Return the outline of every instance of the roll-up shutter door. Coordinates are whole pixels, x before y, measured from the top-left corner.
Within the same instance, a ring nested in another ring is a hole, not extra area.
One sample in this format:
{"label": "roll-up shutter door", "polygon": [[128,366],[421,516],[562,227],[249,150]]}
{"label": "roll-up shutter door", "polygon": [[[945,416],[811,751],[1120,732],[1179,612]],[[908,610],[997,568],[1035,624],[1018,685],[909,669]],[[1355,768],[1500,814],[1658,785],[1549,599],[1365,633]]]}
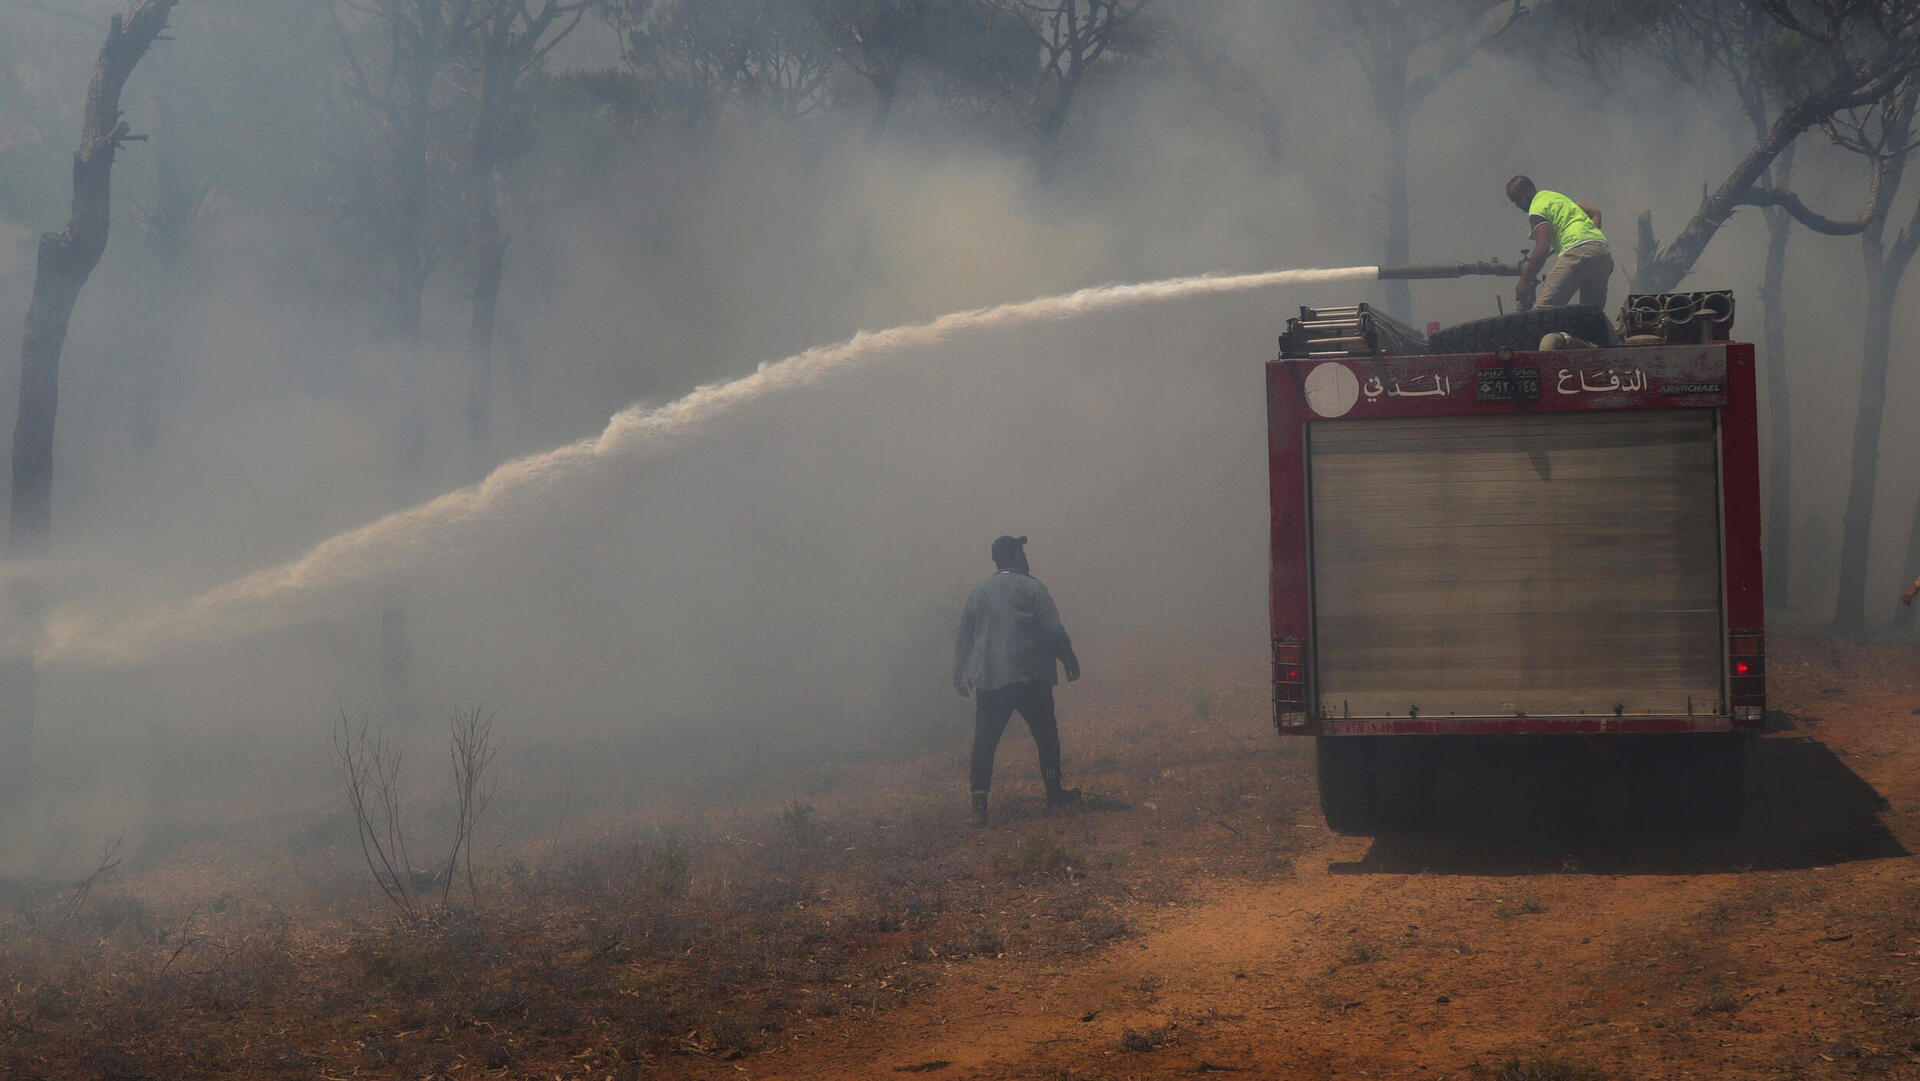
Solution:
{"label": "roll-up shutter door", "polygon": [[1717,451],[1712,410],[1676,409],[1315,423],[1309,427],[1315,630],[1319,702],[1328,717],[1465,717],[1717,713],[1721,710],[1722,633]]}

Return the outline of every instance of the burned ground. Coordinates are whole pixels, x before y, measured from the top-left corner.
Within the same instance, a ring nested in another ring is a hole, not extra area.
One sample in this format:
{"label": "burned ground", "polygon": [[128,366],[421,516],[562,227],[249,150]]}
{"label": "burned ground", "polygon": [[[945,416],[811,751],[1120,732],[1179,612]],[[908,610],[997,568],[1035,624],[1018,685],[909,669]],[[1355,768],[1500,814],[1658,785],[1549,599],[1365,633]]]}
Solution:
{"label": "burned ground", "polygon": [[[503,841],[481,841],[481,893],[409,921],[380,908],[337,810],[320,801],[284,821],[187,827],[92,883],[15,883],[0,945],[0,1075],[24,1078],[879,1076],[1114,1078],[1239,1071],[1274,1077],[1900,1077],[1920,1072],[1920,899],[1908,850],[1920,828],[1920,656],[1911,648],[1779,637],[1771,663],[1777,722],[1754,756],[1751,814],[1732,837],[1692,836],[1636,819],[1579,751],[1521,767],[1486,755],[1453,771],[1433,830],[1376,840],[1328,834],[1315,807],[1311,744],[1273,738],[1257,673],[1199,663],[1126,686],[1097,677],[1062,693],[1070,771],[1092,799],[1079,814],[1045,815],[1023,735],[1003,747],[995,824],[979,831],[965,823],[962,711],[941,750],[794,777],[773,797],[735,794],[671,813],[547,816],[545,834],[512,828],[539,816],[503,794]],[[1568,790],[1599,798],[1584,814],[1564,813]]]}

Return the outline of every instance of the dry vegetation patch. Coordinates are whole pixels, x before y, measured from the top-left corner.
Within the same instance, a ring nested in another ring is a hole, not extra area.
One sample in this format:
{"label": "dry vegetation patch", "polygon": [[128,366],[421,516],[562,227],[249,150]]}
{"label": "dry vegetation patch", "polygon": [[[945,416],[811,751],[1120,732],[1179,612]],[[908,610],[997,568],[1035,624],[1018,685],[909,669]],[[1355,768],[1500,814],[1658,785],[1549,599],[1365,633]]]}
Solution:
{"label": "dry vegetation patch", "polygon": [[[336,882],[333,891],[285,909],[224,896],[216,905],[148,892],[108,871],[83,887],[55,884],[19,889],[0,933],[0,958],[12,992],[0,997],[0,1073],[10,1078],[387,1077],[468,1076],[496,1070],[635,1078],[685,1056],[731,1060],[763,1051],[789,1033],[860,1024],[940,987],[961,964],[1083,956],[1129,936],[1156,910],[1181,898],[1200,873],[1284,874],[1299,845],[1300,786],[1279,783],[1272,746],[1250,755],[1241,741],[1193,739],[1197,722],[1220,723],[1227,696],[1217,691],[1116,708],[1070,732],[1069,751],[1090,809],[1051,817],[1025,783],[1030,768],[1010,739],[996,826],[980,831],[968,826],[955,756],[848,770],[792,785],[809,796],[679,813],[670,825],[597,823],[590,838],[530,837],[474,859],[475,887],[447,894],[422,889],[413,906],[378,906],[367,882]],[[350,866],[352,823],[332,813],[301,842]],[[1190,831],[1208,830],[1227,845],[1204,854],[1178,841]],[[216,843],[232,858],[252,842],[237,825]],[[1166,1046],[1167,1032],[1153,1029],[1134,1042]]]}
{"label": "dry vegetation patch", "polygon": [[[774,1077],[870,1076],[877,1068],[957,1077],[1288,1076],[1283,1067],[1452,1081],[1626,1081],[1637,1077],[1894,1078],[1920,1067],[1920,897],[1897,837],[1918,828],[1920,689],[1911,650],[1776,639],[1775,700],[1798,720],[1768,740],[1822,752],[1769,760],[1829,772],[1767,779],[1760,818],[1789,834],[1716,840],[1732,853],[1681,846],[1649,860],[1572,840],[1491,859],[1474,838],[1335,839],[1318,823],[1310,744],[1268,737],[1263,689],[1220,680],[1084,694],[1067,721],[1068,770],[1089,797],[1082,812],[1046,814],[1025,741],[1011,736],[1003,749],[991,828],[968,825],[962,744],[896,761],[810,770],[652,815],[574,807],[564,827],[509,783],[500,794],[513,825],[474,840],[475,886],[409,917],[385,902],[358,865],[350,819],[330,812],[319,825],[208,828],[86,881],[12,885],[0,924],[0,1077],[29,1079],[733,1076],[736,1065]],[[247,888],[282,878],[288,837],[298,840],[296,889]],[[1835,813],[1805,793],[1831,792],[1860,805]],[[990,1069],[977,1056],[992,1039],[1000,1057]]]}

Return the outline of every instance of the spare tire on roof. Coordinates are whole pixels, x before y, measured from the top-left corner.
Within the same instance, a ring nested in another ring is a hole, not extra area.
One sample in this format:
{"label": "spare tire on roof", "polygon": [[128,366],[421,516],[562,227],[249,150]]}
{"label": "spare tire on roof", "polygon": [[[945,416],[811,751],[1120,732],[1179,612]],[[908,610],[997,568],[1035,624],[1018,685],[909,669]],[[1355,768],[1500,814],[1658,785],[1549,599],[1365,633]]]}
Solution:
{"label": "spare tire on roof", "polygon": [[1597,306],[1566,306],[1562,307],[1537,307],[1530,310],[1476,320],[1441,329],[1429,337],[1429,352],[1436,354],[1491,352],[1504,346],[1517,350],[1536,350],[1543,337],[1550,333],[1565,332],[1598,345],[1615,345],[1614,327],[1604,310]]}

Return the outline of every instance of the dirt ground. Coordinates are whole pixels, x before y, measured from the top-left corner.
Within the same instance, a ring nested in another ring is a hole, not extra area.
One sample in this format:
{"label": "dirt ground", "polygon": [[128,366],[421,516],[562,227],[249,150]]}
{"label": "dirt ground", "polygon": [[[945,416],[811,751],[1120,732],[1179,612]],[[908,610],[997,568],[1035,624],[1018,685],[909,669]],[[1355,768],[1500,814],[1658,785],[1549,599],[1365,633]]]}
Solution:
{"label": "dirt ground", "polygon": [[[1159,843],[1188,850],[1197,874],[1187,898],[1138,910],[1139,935],[1084,960],[971,959],[954,965],[940,991],[871,1026],[812,1025],[752,1060],[684,1072],[709,1077],[860,1078],[919,1071],[955,1078],[1139,1078],[1242,1071],[1260,1077],[1458,1078],[1511,1061],[1588,1063],[1612,1076],[1642,1078],[1920,1077],[1920,882],[1910,851],[1920,822],[1920,650],[1792,639],[1775,643],[1772,694],[1781,716],[1755,757],[1749,820],[1734,838],[1682,838],[1557,819],[1552,795],[1535,792],[1499,830],[1466,813],[1468,831],[1376,840],[1331,835],[1302,801],[1313,780],[1307,754],[1254,754],[1290,796],[1288,820],[1263,819],[1257,799]],[[1131,811],[1095,813],[1086,829],[1105,844],[1150,845],[1159,813],[1145,789]],[[1286,829],[1298,845],[1288,874],[1235,874],[1227,865]],[[1251,777],[1229,758],[1178,767],[1214,797]],[[1117,820],[1124,816],[1142,834],[1122,840]]]}
{"label": "dirt ground", "polygon": [[1140,685],[1091,679],[1061,693],[1070,774],[1090,795],[1087,810],[1048,817],[1038,802],[1029,741],[1015,734],[1003,745],[993,826],[967,825],[957,744],[912,759],[818,770],[776,799],[732,801],[661,825],[627,818],[593,823],[560,857],[530,842],[483,873],[483,896],[464,907],[401,922],[384,915],[337,835],[316,834],[335,876],[304,881],[222,839],[183,845],[126,870],[112,892],[41,891],[0,932],[0,1076],[11,1078],[343,1077],[710,1078],[1139,1078],[1234,1072],[1276,1078],[1541,1078],[1920,1078],[1920,892],[1920,648],[1775,636],[1769,664],[1774,723],[1753,757],[1749,816],[1737,835],[1714,838],[1648,826],[1605,797],[1569,814],[1567,793],[1604,791],[1605,767],[1578,745],[1559,758],[1469,762],[1452,775],[1433,828],[1408,837],[1358,838],[1330,834],[1317,814],[1310,741],[1281,741],[1266,724],[1265,689],[1223,668]]}

